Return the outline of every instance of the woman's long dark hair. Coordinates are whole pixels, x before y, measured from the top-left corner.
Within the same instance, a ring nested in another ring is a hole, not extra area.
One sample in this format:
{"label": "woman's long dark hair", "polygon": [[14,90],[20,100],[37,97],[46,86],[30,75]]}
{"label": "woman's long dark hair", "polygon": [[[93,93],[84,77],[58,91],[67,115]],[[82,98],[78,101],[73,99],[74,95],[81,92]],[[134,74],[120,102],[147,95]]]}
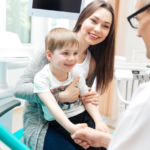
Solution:
{"label": "woman's long dark hair", "polygon": [[93,57],[95,58],[96,62],[96,77],[97,79],[96,90],[102,94],[106,91],[109,85],[113,78],[114,65],[115,47],[115,20],[114,11],[111,5],[103,0],[95,0],[89,4],[81,13],[73,30],[74,32],[78,32],[80,30],[81,26],[82,23],[96,11],[99,7],[104,8],[109,11],[112,15],[112,23],[109,34],[108,35],[104,41],[96,45],[90,45],[88,49],[89,49]]}

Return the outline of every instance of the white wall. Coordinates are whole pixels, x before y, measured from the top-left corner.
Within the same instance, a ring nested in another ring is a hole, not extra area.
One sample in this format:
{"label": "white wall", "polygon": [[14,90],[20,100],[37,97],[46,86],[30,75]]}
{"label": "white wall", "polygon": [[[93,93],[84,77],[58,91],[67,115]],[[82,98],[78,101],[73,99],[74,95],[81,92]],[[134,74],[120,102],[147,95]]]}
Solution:
{"label": "white wall", "polygon": [[[137,50],[146,51],[146,48],[144,43],[142,39],[142,38],[137,37],[137,29],[132,28],[128,22],[127,20],[126,22],[126,28],[124,40],[125,39],[123,54],[127,59],[127,61],[131,62],[132,60],[133,54],[133,50],[139,51]],[[135,12],[135,1],[133,0],[128,0],[128,7],[127,16],[128,16]]]}
{"label": "white wall", "polygon": [[4,0],[0,0],[0,32],[3,31],[7,30],[6,29],[6,18],[5,20],[6,16],[6,1]]}
{"label": "white wall", "polygon": [[24,68],[20,68],[22,69],[18,69],[8,70],[7,73],[7,79],[9,86],[15,86],[17,82],[17,81],[22,74],[23,74],[24,70]]}
{"label": "white wall", "polygon": [[34,53],[35,53],[44,45],[45,39],[45,35],[47,34],[48,30],[48,18],[40,17],[34,17],[36,16],[32,17],[31,33],[31,43],[34,48],[35,48]]}

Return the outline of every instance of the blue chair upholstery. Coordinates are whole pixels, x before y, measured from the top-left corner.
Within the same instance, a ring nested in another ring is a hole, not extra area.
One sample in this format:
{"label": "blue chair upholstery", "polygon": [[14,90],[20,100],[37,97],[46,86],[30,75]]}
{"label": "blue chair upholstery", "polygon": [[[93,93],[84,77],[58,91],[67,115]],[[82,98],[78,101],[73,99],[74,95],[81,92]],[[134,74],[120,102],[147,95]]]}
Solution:
{"label": "blue chair upholstery", "polygon": [[21,140],[21,139],[23,135],[23,129],[21,129],[19,130],[13,134],[17,139]]}
{"label": "blue chair upholstery", "polygon": [[[32,150],[25,145],[25,144],[20,141],[21,138],[23,134],[23,129],[20,130],[15,133],[14,134],[14,135],[6,128],[0,123],[0,141],[1,141],[5,144],[10,148],[13,150]],[[16,100],[12,100],[12,101],[5,104],[1,106],[0,107],[0,117],[2,116],[10,110],[17,106],[19,106],[21,104],[20,101]]]}
{"label": "blue chair upholstery", "polygon": [[32,150],[29,148],[17,138],[8,130],[0,123],[0,140],[10,148],[13,150]]}

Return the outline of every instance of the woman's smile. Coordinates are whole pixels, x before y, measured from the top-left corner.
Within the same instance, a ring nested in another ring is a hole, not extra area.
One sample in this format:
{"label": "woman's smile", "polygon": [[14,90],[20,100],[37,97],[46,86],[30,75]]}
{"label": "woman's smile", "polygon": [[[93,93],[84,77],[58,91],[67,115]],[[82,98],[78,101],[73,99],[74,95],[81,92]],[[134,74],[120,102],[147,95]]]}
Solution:
{"label": "woman's smile", "polygon": [[90,38],[94,40],[96,40],[100,38],[100,37],[92,33],[89,33]]}

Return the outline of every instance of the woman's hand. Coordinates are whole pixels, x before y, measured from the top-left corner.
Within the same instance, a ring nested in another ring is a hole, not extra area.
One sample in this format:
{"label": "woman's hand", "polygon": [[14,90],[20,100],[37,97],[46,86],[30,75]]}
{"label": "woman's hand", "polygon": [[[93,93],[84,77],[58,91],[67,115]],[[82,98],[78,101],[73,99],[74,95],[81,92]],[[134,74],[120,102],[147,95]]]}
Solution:
{"label": "woman's hand", "polygon": [[87,93],[83,96],[80,98],[83,100],[87,103],[90,103],[96,106],[99,105],[99,94],[98,96],[97,92],[93,91],[90,91],[93,89],[89,88],[89,92]]}
{"label": "woman's hand", "polygon": [[65,91],[59,93],[59,102],[63,103],[66,102],[71,102],[69,103],[77,101],[79,98],[79,92],[80,92],[79,88],[75,87],[75,85],[78,81],[79,82],[80,77],[76,77],[73,81],[65,90]]}
{"label": "woman's hand", "polygon": [[100,121],[96,123],[96,130],[100,130],[99,131],[111,134],[111,132],[107,125],[101,121]]}

